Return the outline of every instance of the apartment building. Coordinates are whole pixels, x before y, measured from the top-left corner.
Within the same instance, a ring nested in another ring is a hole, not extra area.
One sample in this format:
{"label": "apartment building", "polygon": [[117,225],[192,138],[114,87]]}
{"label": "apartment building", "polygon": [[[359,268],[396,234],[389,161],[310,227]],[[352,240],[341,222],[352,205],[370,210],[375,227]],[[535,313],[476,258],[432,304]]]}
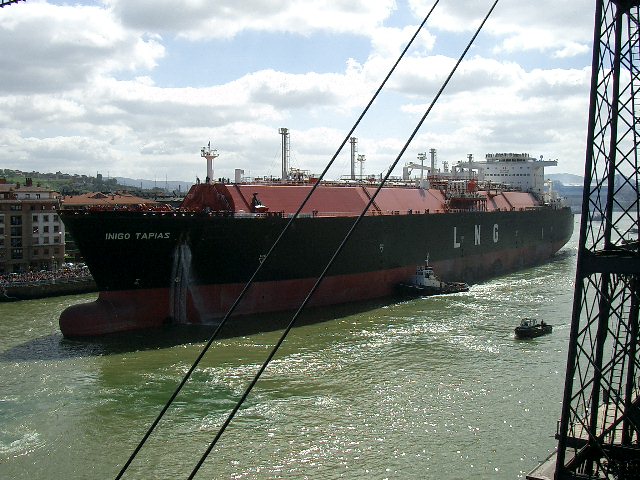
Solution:
{"label": "apartment building", "polygon": [[62,201],[58,193],[32,184],[32,180],[27,178],[25,184],[9,184],[0,177],[0,274],[45,270],[54,271],[62,265],[65,257],[64,234],[64,226],[58,214]]}

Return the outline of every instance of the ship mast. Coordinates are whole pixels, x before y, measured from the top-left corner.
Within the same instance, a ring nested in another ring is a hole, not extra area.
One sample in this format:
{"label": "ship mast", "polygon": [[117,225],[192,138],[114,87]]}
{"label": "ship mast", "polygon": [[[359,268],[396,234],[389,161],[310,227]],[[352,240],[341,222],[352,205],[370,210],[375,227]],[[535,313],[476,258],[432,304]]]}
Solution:
{"label": "ship mast", "polygon": [[288,170],[289,170],[290,145],[289,132],[289,128],[280,128],[279,131],[282,137],[282,182],[288,180],[289,174]]}
{"label": "ship mast", "polygon": [[358,141],[356,137],[350,137],[350,142],[351,152],[350,156],[351,172],[351,180],[355,180],[355,166],[357,150],[357,141]]}
{"label": "ship mast", "polygon": [[422,152],[417,154],[417,158],[420,162],[420,188],[424,188],[424,162],[426,157],[426,153]]}
{"label": "ship mast", "polygon": [[366,159],[365,155],[361,154],[358,154],[357,157],[357,161],[359,162],[360,166],[360,181],[363,181],[364,178],[363,173],[363,166]]}
{"label": "ship mast", "polygon": [[219,156],[216,149],[211,149],[210,140],[207,146],[201,148],[201,157],[206,158],[207,162],[207,170],[206,183],[208,184],[212,183],[213,179],[213,159]]}

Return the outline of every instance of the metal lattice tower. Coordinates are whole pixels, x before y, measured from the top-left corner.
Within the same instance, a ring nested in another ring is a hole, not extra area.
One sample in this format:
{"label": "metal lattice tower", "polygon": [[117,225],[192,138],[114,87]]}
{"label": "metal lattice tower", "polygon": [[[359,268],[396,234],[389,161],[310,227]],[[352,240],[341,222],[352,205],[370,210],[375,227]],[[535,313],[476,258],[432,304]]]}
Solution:
{"label": "metal lattice tower", "polygon": [[573,310],[562,413],[557,434],[558,448],[555,469],[555,479],[640,478],[640,353],[638,321],[640,285],[640,259],[638,245],[639,196],[640,72],[640,0],[596,0],[592,75],[584,190]]}

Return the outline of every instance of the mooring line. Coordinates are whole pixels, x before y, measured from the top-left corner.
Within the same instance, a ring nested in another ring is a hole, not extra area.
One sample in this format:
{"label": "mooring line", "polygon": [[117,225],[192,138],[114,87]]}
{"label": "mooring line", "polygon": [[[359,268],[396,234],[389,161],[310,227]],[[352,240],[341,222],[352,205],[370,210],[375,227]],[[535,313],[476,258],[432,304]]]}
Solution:
{"label": "mooring line", "polygon": [[323,171],[297,210],[287,223],[244,287],[209,339],[196,359],[180,383],[132,453],[116,477],[116,480],[121,478],[144,445],[195,370],[228,320],[242,300],[249,289],[253,284],[256,277],[292,224],[313,194],[357,127],[376,99],[402,59],[427,21],[440,0],[436,0],[427,15],[421,23],[412,37],[356,121]]}
{"label": "mooring line", "polygon": [[319,286],[360,222],[365,215],[391,174],[438,100],[490,16],[499,0],[495,0],[491,7],[442,85],[395,160],[391,165],[377,189],[336,250],[312,288],[294,315],[264,362],[227,418],[191,473],[188,478],[193,479],[204,462],[256,384],[284,341],[302,311]]}

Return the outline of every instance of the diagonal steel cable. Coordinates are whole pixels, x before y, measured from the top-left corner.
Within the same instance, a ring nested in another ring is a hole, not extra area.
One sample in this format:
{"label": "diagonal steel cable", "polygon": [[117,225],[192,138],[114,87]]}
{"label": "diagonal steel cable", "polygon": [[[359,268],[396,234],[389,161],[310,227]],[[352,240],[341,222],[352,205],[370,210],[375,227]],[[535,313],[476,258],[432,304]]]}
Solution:
{"label": "diagonal steel cable", "polygon": [[440,0],[436,0],[404,49],[346,136],[333,156],[297,210],[288,222],[252,275],[207,342],[196,359],[175,390],[117,475],[116,480],[121,478],[144,445],[193,373],[230,317],[241,302],[247,292],[253,284],[256,277],[282,239],[315,191],[355,130],[378,96],[402,59],[430,17]]}
{"label": "diagonal steel cable", "polygon": [[495,0],[491,7],[437,93],[393,163],[389,168],[385,176],[365,207],[357,218],[310,291],[292,318],[279,339],[235,406],[202,456],[188,478],[193,479],[204,462],[252,390],[286,338],[300,314],[317,289],[355,230],[358,225],[369,209],[391,174],[431,111],[479,34],[484,25],[495,8],[499,0]]}

